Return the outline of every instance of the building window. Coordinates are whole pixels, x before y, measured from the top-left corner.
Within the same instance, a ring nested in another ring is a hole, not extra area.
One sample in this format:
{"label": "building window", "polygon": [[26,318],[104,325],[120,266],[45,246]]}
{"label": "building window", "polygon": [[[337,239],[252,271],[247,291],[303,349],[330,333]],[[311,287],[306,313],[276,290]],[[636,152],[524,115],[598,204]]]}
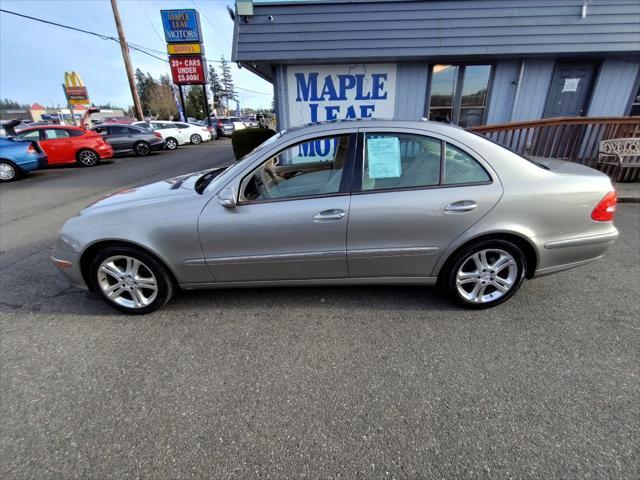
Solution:
{"label": "building window", "polygon": [[629,115],[632,116],[640,116],[640,85],[639,83],[638,88],[636,94],[632,100],[631,108],[630,111]]}
{"label": "building window", "polygon": [[428,118],[431,120],[456,124],[466,128],[482,124],[485,116],[485,112],[492,67],[488,65],[448,65],[438,64],[432,66]]}

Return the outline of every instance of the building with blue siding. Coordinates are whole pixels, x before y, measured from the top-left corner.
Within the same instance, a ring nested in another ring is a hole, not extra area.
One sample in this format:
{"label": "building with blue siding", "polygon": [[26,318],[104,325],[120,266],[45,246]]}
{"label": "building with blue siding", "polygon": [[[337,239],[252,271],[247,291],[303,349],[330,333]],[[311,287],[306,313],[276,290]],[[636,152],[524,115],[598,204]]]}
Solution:
{"label": "building with blue siding", "polygon": [[278,121],[281,128],[314,121],[367,117],[409,119],[425,118],[453,123],[465,127],[554,117],[640,115],[640,0],[427,0],[423,1],[361,0],[258,2],[237,0],[232,60],[274,84]]}

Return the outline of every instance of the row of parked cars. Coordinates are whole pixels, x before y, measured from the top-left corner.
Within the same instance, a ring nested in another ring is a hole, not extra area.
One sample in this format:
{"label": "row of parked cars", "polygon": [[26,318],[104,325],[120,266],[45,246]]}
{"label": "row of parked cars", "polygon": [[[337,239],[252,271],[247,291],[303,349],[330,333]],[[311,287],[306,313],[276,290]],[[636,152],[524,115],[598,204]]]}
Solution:
{"label": "row of parked cars", "polygon": [[180,122],[156,120],[131,124],[102,124],[87,128],[83,127],[87,118],[83,118],[80,126],[52,125],[27,125],[18,121],[4,125],[4,136],[0,137],[0,182],[13,181],[35,169],[50,165],[76,164],[85,167],[90,167],[118,153],[134,153],[139,156],[144,156],[154,151],[165,149],[173,150],[184,144],[198,144],[218,138],[217,128]]}

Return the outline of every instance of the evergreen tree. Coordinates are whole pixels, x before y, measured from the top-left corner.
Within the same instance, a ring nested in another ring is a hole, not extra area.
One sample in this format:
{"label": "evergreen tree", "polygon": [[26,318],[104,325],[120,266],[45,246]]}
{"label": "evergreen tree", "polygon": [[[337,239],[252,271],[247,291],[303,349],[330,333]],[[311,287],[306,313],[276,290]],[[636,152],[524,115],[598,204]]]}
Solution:
{"label": "evergreen tree", "polygon": [[223,95],[225,99],[225,106],[228,110],[230,101],[237,99],[230,66],[226,59],[222,55],[220,61],[221,65],[222,75],[221,81],[223,88]]}
{"label": "evergreen tree", "polygon": [[156,82],[148,72],[146,75],[138,68],[135,73],[136,86],[142,107],[143,113],[148,116],[150,112],[150,103],[151,101],[153,88],[156,84]]}
{"label": "evergreen tree", "polygon": [[224,88],[221,82],[220,77],[213,66],[214,65],[209,65],[209,82],[211,87],[211,91],[213,96],[213,106],[217,113],[221,107],[221,100],[224,93]]}
{"label": "evergreen tree", "polygon": [[185,115],[188,117],[194,118],[201,120],[205,118],[204,99],[203,89],[201,85],[192,85],[189,89],[185,99]]}

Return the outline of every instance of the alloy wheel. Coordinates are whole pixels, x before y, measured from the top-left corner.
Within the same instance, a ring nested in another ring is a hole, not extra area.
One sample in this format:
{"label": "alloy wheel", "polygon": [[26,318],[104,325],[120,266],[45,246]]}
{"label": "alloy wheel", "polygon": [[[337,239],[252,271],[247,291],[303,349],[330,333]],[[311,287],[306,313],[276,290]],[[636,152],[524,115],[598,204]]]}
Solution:
{"label": "alloy wheel", "polygon": [[168,139],[166,142],[166,148],[170,150],[173,150],[177,148],[177,141],[173,139]]}
{"label": "alloy wheel", "polygon": [[192,144],[199,144],[202,142],[202,138],[199,135],[195,134],[193,135],[192,135],[190,139]]}
{"label": "alloy wheel", "polygon": [[468,301],[476,303],[487,303],[496,301],[508,293],[512,287],[518,283],[518,265],[514,257],[505,250],[497,249],[485,249],[474,253],[465,259],[456,274],[456,287],[459,294]]}
{"label": "alloy wheel", "polygon": [[140,143],[136,145],[135,150],[137,154],[142,156],[147,155],[150,151],[150,147],[148,144],[144,143]]}
{"label": "alloy wheel", "polygon": [[110,256],[102,262],[97,270],[98,284],[105,296],[113,302],[123,307],[131,309],[138,309],[150,305],[155,299],[158,293],[158,282],[151,269],[138,259],[125,255]]}
{"label": "alloy wheel", "polygon": [[97,163],[98,159],[98,158],[97,154],[92,151],[88,150],[83,150],[78,155],[80,163],[85,166],[93,166]]}
{"label": "alloy wheel", "polygon": [[16,169],[11,164],[4,162],[0,162],[0,181],[9,181],[15,178],[16,174]]}

